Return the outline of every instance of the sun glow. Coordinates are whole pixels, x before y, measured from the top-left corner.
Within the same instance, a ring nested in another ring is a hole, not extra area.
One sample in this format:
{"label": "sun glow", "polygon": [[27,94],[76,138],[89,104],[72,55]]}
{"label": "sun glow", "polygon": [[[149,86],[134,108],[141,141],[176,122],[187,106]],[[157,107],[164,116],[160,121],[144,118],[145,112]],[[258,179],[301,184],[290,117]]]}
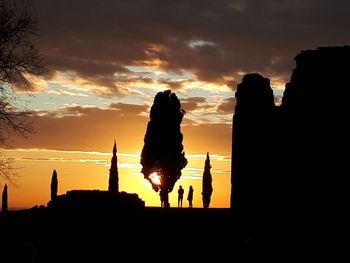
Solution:
{"label": "sun glow", "polygon": [[[63,150],[32,148],[25,149],[21,148],[7,149],[0,148],[0,152],[11,158],[15,159],[18,169],[18,177],[16,177],[16,184],[20,187],[14,187],[9,184],[9,192],[11,197],[9,204],[10,209],[25,208],[30,208],[36,205],[46,205],[50,196],[50,182],[53,169],[57,170],[59,182],[58,194],[63,194],[70,190],[77,189],[89,189],[108,190],[108,178],[111,152],[95,151]],[[119,181],[120,191],[138,194],[139,197],[144,200],[147,206],[159,206],[159,195],[154,193],[160,190],[162,181],[160,169],[154,169],[153,174],[145,180],[144,175],[140,172],[141,168],[140,161],[140,154],[135,152],[118,152],[118,159]],[[214,150],[211,156],[214,194],[212,200],[212,207],[229,207],[229,196],[231,188],[230,181],[230,156],[218,155]],[[199,153],[189,153],[185,155],[187,156],[189,163],[188,167],[184,168],[181,177],[178,182],[186,189],[191,185],[197,190],[194,195],[194,207],[201,207],[202,203],[200,191],[202,184],[203,163],[205,159],[205,154]],[[177,204],[177,191],[172,191],[169,195],[170,204]]]}
{"label": "sun glow", "polygon": [[156,172],[152,172],[154,173],[151,173],[149,177],[153,184],[157,185],[161,185],[161,179],[160,175]]}

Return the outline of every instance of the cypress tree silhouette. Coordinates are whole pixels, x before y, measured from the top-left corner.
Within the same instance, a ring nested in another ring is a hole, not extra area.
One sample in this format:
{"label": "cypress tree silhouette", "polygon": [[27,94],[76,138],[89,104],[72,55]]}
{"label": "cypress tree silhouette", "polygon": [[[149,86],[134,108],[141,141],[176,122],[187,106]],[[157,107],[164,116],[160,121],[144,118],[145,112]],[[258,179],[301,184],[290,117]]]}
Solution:
{"label": "cypress tree silhouette", "polygon": [[144,144],[141,155],[142,172],[145,178],[150,181],[154,190],[157,192],[160,190],[160,194],[164,199],[164,207],[169,207],[168,197],[168,193],[172,191],[176,182],[181,176],[181,171],[187,164],[187,160],[185,156],[184,148],[182,144],[183,136],[180,130],[180,127],[185,111],[182,107],[176,94],[168,90],[162,92],[158,92],[155,97],[150,113],[150,121],[148,122],[147,129],[144,139]]}
{"label": "cypress tree silhouette", "polygon": [[109,175],[109,187],[108,185],[109,192],[114,193],[118,193],[119,189],[119,178],[118,174],[117,157],[117,147],[116,142],[114,139],[113,154],[111,161],[111,165]]}
{"label": "cypress tree silhouette", "polygon": [[6,213],[8,210],[8,197],[7,184],[5,184],[2,195],[2,213]]}
{"label": "cypress tree silhouette", "polygon": [[205,208],[209,208],[211,197],[213,191],[212,182],[212,176],[210,171],[211,167],[210,161],[209,152],[207,152],[204,169],[202,181],[202,197],[203,207]]}
{"label": "cypress tree silhouette", "polygon": [[52,201],[56,200],[57,196],[58,188],[58,181],[57,174],[56,170],[53,170],[53,172],[51,182],[51,201]]}

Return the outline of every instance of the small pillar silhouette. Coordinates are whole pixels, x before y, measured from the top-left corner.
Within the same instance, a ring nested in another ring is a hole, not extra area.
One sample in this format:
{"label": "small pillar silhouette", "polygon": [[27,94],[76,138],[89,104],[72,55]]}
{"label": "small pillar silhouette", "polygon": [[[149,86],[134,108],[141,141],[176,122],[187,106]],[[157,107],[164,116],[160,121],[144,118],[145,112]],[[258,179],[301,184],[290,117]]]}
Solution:
{"label": "small pillar silhouette", "polygon": [[113,155],[111,161],[111,165],[109,175],[109,186],[108,188],[109,192],[114,193],[118,193],[119,191],[119,179],[118,175],[117,156],[117,149],[116,142],[114,139]]}
{"label": "small pillar silhouette", "polygon": [[272,160],[276,154],[273,148],[275,120],[275,109],[273,91],[270,85],[270,80],[257,73],[251,73],[244,76],[241,83],[237,84],[235,113],[233,117],[232,134],[232,150],[231,173],[231,207],[236,213],[241,215],[250,220],[266,213],[263,212],[269,202],[264,199],[271,188],[275,191],[276,187],[271,186],[275,184],[273,175],[274,169]]}

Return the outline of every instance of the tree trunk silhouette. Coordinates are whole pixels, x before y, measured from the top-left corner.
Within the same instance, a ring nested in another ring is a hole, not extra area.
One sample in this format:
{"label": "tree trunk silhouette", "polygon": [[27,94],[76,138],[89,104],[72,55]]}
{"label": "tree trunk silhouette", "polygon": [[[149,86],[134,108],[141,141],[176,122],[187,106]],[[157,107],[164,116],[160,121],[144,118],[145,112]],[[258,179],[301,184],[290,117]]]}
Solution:
{"label": "tree trunk silhouette", "polygon": [[161,188],[160,190],[160,194],[162,197],[163,207],[167,208],[170,207],[169,198],[169,194],[167,188]]}

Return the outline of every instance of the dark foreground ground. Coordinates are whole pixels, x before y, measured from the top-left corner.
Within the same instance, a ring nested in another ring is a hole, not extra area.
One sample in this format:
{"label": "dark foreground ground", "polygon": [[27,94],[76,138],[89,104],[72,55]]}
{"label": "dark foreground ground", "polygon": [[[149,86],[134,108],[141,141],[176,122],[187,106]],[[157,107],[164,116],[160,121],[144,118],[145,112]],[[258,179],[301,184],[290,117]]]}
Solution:
{"label": "dark foreground ground", "polygon": [[51,211],[47,209],[37,209],[14,211],[5,216],[0,215],[0,262],[124,262],[140,260],[149,262],[172,261],[197,261],[201,259],[224,259],[233,255],[233,251],[237,249],[231,215],[229,209],[214,209],[184,208],[180,209],[176,208],[165,209],[161,208],[146,208],[140,209],[117,211],[102,211],[98,213],[91,211],[69,211],[65,212]]}
{"label": "dark foreground ground", "polygon": [[140,209],[113,211],[54,211],[46,208],[14,211],[6,215],[0,215],[0,263],[15,262],[121,262],[241,262],[313,262],[307,247],[303,244],[304,240],[302,234],[294,233],[292,238],[280,239],[267,232],[255,233],[252,238],[242,232],[241,225],[229,209],[173,208],[166,209],[148,207]]}

